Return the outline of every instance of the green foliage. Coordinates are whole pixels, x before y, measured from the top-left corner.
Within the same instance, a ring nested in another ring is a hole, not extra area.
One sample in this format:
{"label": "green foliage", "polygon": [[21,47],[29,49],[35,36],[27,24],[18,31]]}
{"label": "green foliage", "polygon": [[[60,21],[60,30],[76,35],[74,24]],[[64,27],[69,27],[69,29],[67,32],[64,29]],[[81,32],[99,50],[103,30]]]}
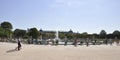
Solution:
{"label": "green foliage", "polygon": [[38,38],[40,34],[38,30],[35,28],[31,28],[30,30],[29,28],[28,35],[35,39],[37,39]]}
{"label": "green foliage", "polygon": [[[63,38],[67,37],[67,39],[71,40],[77,38],[93,38],[93,37],[97,39],[99,38],[100,39],[111,38],[115,38],[116,36],[119,40],[120,38],[120,31],[116,30],[111,34],[107,34],[105,30],[101,30],[100,34],[89,34],[86,32],[80,33],[82,34],[78,33],[74,33],[71,29],[69,31],[65,32],[59,32],[59,38],[61,39],[65,39]],[[27,38],[32,37],[34,39],[36,39],[40,37],[41,36],[43,37],[41,38],[48,39],[54,39],[55,37],[55,32],[53,31],[43,31],[41,28],[40,32],[35,28],[31,28],[31,30],[30,28],[26,34],[26,30],[18,29],[14,30],[13,35],[14,33],[14,37],[18,38],[17,37]],[[0,25],[0,37],[7,38],[11,36],[12,36],[12,28],[13,28],[11,23],[9,22],[2,22]]]}
{"label": "green foliage", "polygon": [[88,33],[87,32],[83,32],[81,35],[82,38],[88,38]]}
{"label": "green foliage", "polygon": [[2,24],[1,22],[1,27],[4,29],[11,30],[13,28],[11,23],[9,22],[3,22]]}
{"label": "green foliage", "polygon": [[47,33],[43,33],[42,35],[43,39],[50,39],[55,38],[55,34],[53,33],[49,33],[51,32]]}
{"label": "green foliage", "polygon": [[60,38],[60,39],[64,39],[65,37],[65,33],[61,33],[59,34]]}
{"label": "green foliage", "polygon": [[11,23],[9,22],[2,22],[0,25],[2,31],[1,31],[0,35],[3,37],[9,37],[9,39],[12,34],[12,28],[13,28]]}
{"label": "green foliage", "polygon": [[101,30],[100,34],[100,38],[103,39],[105,39],[107,34],[105,30]]}
{"label": "green foliage", "polygon": [[116,38],[112,35],[114,34],[107,34],[107,38],[110,39],[110,38],[112,39]]}
{"label": "green foliage", "polygon": [[0,37],[3,37],[4,35],[4,29],[0,27]]}
{"label": "green foliage", "polygon": [[94,33],[94,34],[91,35],[95,38],[99,38],[99,34]]}
{"label": "green foliage", "polygon": [[74,34],[73,33],[70,33],[66,34],[66,37],[71,40],[72,39],[74,39]]}
{"label": "green foliage", "polygon": [[21,37],[23,38],[26,34],[26,30],[18,29],[14,30],[14,33],[13,33],[16,38]]}
{"label": "green foliage", "polygon": [[6,30],[1,27],[0,28],[0,37],[9,37],[9,36],[12,32],[10,30]]}
{"label": "green foliage", "polygon": [[116,38],[114,37],[120,38],[120,31],[116,30],[113,32],[113,37]]}

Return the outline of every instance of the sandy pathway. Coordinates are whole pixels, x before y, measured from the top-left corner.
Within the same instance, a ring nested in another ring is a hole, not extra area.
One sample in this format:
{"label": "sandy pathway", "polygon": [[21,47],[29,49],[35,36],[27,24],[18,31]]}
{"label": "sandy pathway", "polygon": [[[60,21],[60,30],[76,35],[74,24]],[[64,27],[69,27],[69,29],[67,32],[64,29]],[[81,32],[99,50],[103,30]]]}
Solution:
{"label": "sandy pathway", "polygon": [[99,45],[93,46],[93,45],[88,47],[84,46],[79,46],[75,47],[71,45],[67,46],[54,46],[46,45],[48,46],[40,45],[22,45],[22,50],[20,51],[16,51],[14,50],[17,45],[13,43],[0,43],[0,60],[120,60],[120,46],[116,46],[115,44],[114,46],[106,45],[108,46],[104,45]]}

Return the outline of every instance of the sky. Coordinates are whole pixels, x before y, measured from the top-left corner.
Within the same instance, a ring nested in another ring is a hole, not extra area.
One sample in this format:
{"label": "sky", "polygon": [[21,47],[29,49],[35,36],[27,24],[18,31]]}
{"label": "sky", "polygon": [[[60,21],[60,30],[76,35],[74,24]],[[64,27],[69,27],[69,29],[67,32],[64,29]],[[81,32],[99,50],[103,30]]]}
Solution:
{"label": "sky", "polygon": [[7,21],[13,24],[13,30],[18,28],[21,29],[26,29],[36,27],[39,31],[40,29],[45,30],[51,30],[55,31],[56,30],[65,31],[69,31],[70,29],[74,31],[75,32],[80,32],[78,33],[87,32],[91,34],[94,33],[98,33],[102,30],[104,30],[108,33],[112,33],[115,30],[120,30],[120,0],[0,0],[0,23],[5,22],[3,21]]}

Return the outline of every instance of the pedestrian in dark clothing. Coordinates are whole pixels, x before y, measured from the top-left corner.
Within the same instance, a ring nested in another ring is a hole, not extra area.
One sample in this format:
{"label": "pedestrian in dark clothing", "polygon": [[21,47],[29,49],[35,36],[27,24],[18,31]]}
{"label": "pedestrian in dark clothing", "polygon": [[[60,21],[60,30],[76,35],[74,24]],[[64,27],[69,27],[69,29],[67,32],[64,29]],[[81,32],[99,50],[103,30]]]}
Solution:
{"label": "pedestrian in dark clothing", "polygon": [[93,40],[93,45],[96,45],[97,40]]}
{"label": "pedestrian in dark clothing", "polygon": [[65,39],[65,44],[64,45],[66,46],[68,41],[66,40]]}
{"label": "pedestrian in dark clothing", "polygon": [[57,40],[56,40],[56,44],[57,46],[59,41]]}
{"label": "pedestrian in dark clothing", "polygon": [[21,48],[21,43],[19,38],[17,41],[18,46],[18,50],[22,49]]}
{"label": "pedestrian in dark clothing", "polygon": [[83,41],[80,41],[80,45],[82,46],[83,45]]}

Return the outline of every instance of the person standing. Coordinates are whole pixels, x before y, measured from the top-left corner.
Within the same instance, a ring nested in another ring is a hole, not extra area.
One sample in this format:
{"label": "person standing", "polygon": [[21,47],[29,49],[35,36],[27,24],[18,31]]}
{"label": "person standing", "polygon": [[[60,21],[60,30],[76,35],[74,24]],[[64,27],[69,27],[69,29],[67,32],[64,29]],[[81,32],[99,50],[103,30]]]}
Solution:
{"label": "person standing", "polygon": [[66,47],[68,40],[65,40],[65,44],[64,44]]}
{"label": "person standing", "polygon": [[110,37],[109,42],[112,47],[112,45],[113,41]]}
{"label": "person standing", "polygon": [[89,38],[87,38],[86,41],[86,46],[89,46]]}
{"label": "person standing", "polygon": [[68,41],[66,35],[65,37],[65,44],[64,45],[66,46]]}
{"label": "person standing", "polygon": [[105,39],[105,44],[108,45],[108,39]]}
{"label": "person standing", "polygon": [[84,42],[83,41],[85,40],[81,39],[80,40],[80,45],[82,46]]}
{"label": "person standing", "polygon": [[56,45],[58,45],[59,41],[57,39],[56,41]]}
{"label": "person standing", "polygon": [[52,39],[52,45],[56,44],[55,43],[54,39],[53,41]]}
{"label": "person standing", "polygon": [[74,41],[74,46],[77,46],[78,40],[76,38]]}

